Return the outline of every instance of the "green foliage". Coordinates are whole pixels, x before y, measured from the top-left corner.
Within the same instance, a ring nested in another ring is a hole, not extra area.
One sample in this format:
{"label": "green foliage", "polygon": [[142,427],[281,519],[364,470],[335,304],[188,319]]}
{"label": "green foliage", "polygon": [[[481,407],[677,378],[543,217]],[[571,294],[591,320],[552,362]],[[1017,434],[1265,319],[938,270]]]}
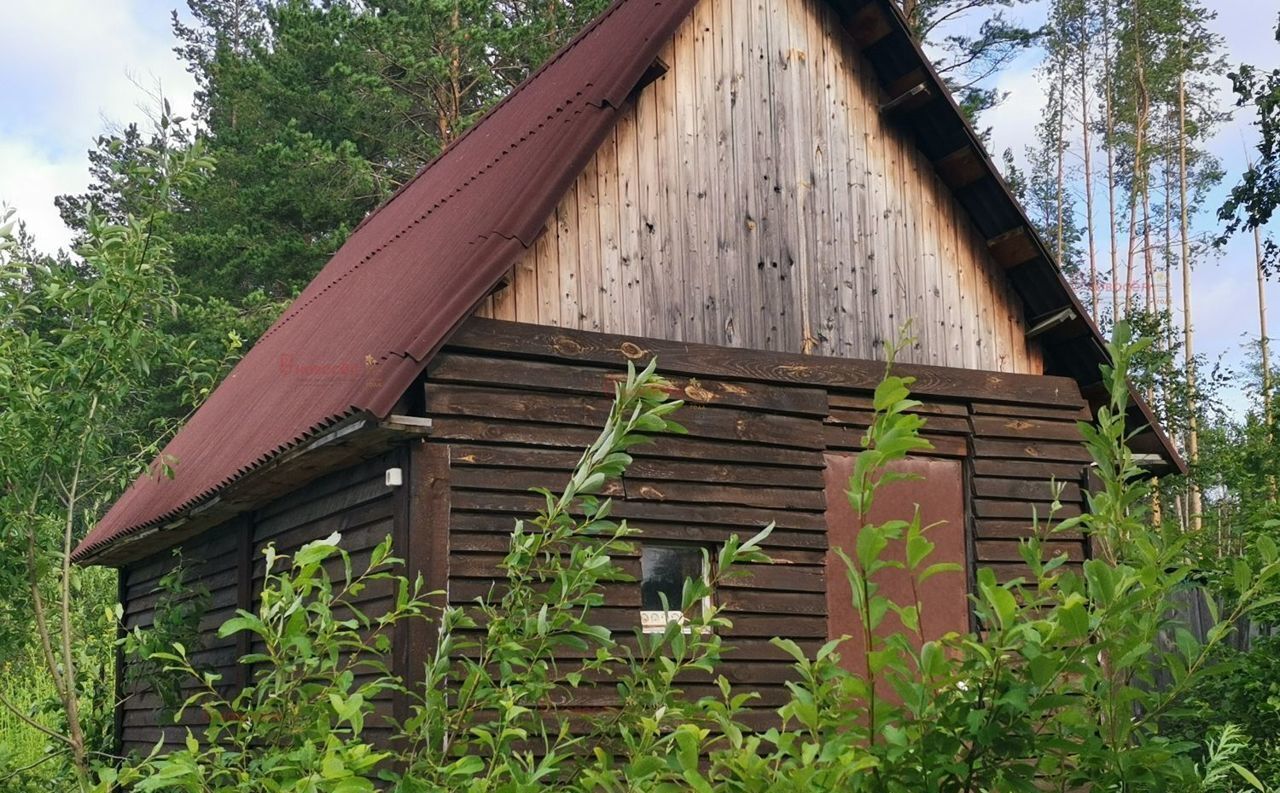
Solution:
{"label": "green foliage", "polygon": [[900,0],[900,5],[917,38],[928,45],[932,55],[939,60],[937,69],[955,95],[960,106],[970,119],[979,119],[982,113],[998,104],[1004,97],[997,89],[990,87],[988,80],[1019,55],[1036,44],[1043,32],[1007,19],[1004,11],[1025,6],[1027,0]]}
{"label": "green foliage", "polygon": [[1221,666],[1216,674],[1206,677],[1190,688],[1183,706],[1186,718],[1170,725],[1172,733],[1185,740],[1195,740],[1224,723],[1236,725],[1234,761],[1249,769],[1271,790],[1280,790],[1280,637],[1258,638],[1248,652],[1226,651],[1215,659]]}
{"label": "green foliage", "polygon": [[[1265,227],[1280,204],[1280,69],[1264,70],[1250,64],[1241,64],[1230,76],[1238,107],[1248,108],[1253,114],[1260,137],[1257,144],[1256,159],[1252,158],[1248,167],[1219,210],[1218,217],[1225,225],[1217,241],[1217,245],[1224,245],[1229,237],[1238,231]],[[1280,249],[1269,236],[1265,246],[1266,263],[1270,272],[1274,273]],[[1280,22],[1276,28],[1276,39],[1280,42]]]}
{"label": "green foliage", "polygon": [[[183,211],[173,215],[167,235],[173,245],[174,271],[185,292],[198,299],[221,299],[237,305],[244,294],[259,292],[274,300],[290,299],[319,271],[359,221],[466,130],[486,110],[608,4],[605,0],[557,0],[535,3],[482,0],[402,0],[310,2],[303,0],[189,0],[190,23],[174,16],[175,49],[197,81],[196,131],[182,133],[206,148],[220,165],[214,175],[182,192]],[[77,224],[85,207],[124,208],[133,202],[114,177],[118,162],[136,160],[144,138],[132,127],[103,140],[90,156],[94,182],[87,195],[60,199],[65,217]]]}
{"label": "green foliage", "polygon": [[[1170,615],[1175,598],[1192,586],[1184,540],[1148,526],[1146,481],[1126,443],[1127,367],[1147,342],[1133,342],[1122,323],[1104,379],[1114,396],[1093,425],[1080,426],[1102,485],[1089,496],[1091,513],[1054,524],[1050,515],[1020,549],[1031,576],[1003,583],[981,570],[971,602],[982,632],[923,636],[919,601],[899,602],[882,593],[877,576],[891,569],[920,585],[955,568],[929,561],[934,545],[918,516],[872,525],[864,520],[882,486],[901,478],[893,464],[928,447],[909,379],[889,374],[875,392],[875,415],[845,493],[861,525],[854,548],[842,554],[862,632],[862,659],[841,659],[849,637],[837,637],[811,655],[788,639],[773,644],[795,662],[788,697],[772,727],[752,730],[745,717],[754,695],[739,692],[717,671],[729,618],[715,601],[716,583],[769,560],[758,550],[769,529],[747,542],[727,541],[707,581],[687,580],[676,620],[660,634],[617,637],[592,617],[604,603],[603,587],[627,581],[615,558],[634,552],[632,529],[611,519],[611,502],[597,495],[631,463],[628,449],[658,432],[680,432],[668,416],[679,407],[651,366],[620,383],[608,422],[560,492],[540,491],[546,505],[512,532],[504,586],[467,608],[432,609],[419,587],[391,574],[388,545],[375,552],[370,573],[354,577],[336,536],[302,549],[283,573],[272,549],[262,608],[224,624],[222,635],[248,631],[265,649],[242,660],[254,664],[251,687],[228,701],[208,673],[189,705],[203,707],[212,725],[186,747],[104,776],[145,790],[373,790],[378,783],[399,791],[740,791],[833,790],[875,793],[1062,790],[1199,791],[1262,789],[1245,731],[1229,725],[1181,735],[1175,727],[1208,709],[1194,698],[1214,695],[1215,660],[1237,621],[1268,602],[1264,592],[1280,575],[1276,546],[1259,540],[1256,564],[1235,565],[1237,593],[1200,641]],[[387,670],[385,629],[436,616],[439,645],[417,684]],[[1078,569],[1045,555],[1045,540],[1067,531],[1088,533],[1099,553]],[[408,698],[410,715],[376,746],[366,734],[379,694]],[[345,593],[376,577],[399,594],[384,618],[363,617]],[[695,680],[715,680],[720,695],[694,699],[683,692]],[[615,704],[592,711],[575,706],[612,689]],[[193,674],[185,647],[166,656],[174,667]],[[331,586],[328,568],[340,569],[347,588]],[[1249,730],[1267,723],[1238,707]],[[886,553],[897,542],[906,550],[901,562]],[[368,664],[372,675],[353,675],[356,664]]]}
{"label": "green foliage", "polygon": [[102,605],[114,598],[114,573],[73,568],[68,553],[109,500],[142,471],[165,437],[165,424],[154,421],[152,377],[170,367],[185,372],[169,386],[176,402],[196,404],[220,373],[223,359],[210,360],[166,329],[177,311],[176,286],[168,263],[170,248],[158,232],[175,208],[175,194],[198,183],[211,165],[201,146],[162,147],[137,151],[146,164],[120,175],[136,187],[136,201],[117,218],[89,214],[75,257],[43,257],[8,242],[9,228],[0,229],[0,409],[0,590],[6,594],[0,612],[0,659],[35,656],[53,684],[55,698],[30,714],[5,699],[0,705],[52,742],[47,768],[71,769],[74,784],[85,784],[91,756],[110,750],[114,625]]}
{"label": "green foliage", "polygon": [[[374,701],[403,689],[385,662],[395,625],[425,609],[420,585],[396,578],[389,571],[398,561],[391,557],[389,539],[374,549],[366,570],[354,575],[350,557],[338,547],[338,536],[306,544],[290,558],[276,553],[273,545],[265,550],[266,579],[258,612],[240,611],[220,628],[220,638],[246,633],[258,647],[239,661],[251,667],[251,683],[230,697],[220,676],[194,668],[188,647],[177,643],[167,652],[152,652],[148,657],[199,682],[175,716],[179,720],[186,709],[199,708],[209,722],[200,741],[190,733],[184,747],[159,759],[155,753],[138,768],[103,768],[98,775],[104,791],[119,783],[138,791],[304,790],[346,793],[375,790],[371,778],[391,755],[371,745],[364,729]],[[389,587],[395,595],[393,608],[374,618],[361,611],[361,595],[372,589]]]}
{"label": "green foliage", "polygon": [[[181,687],[185,674],[169,669],[164,657],[176,645],[182,645],[190,654],[200,650],[202,638],[199,633],[199,624],[210,603],[210,593],[203,584],[190,582],[180,551],[174,550],[176,564],[159,579],[152,591],[156,598],[151,625],[145,630],[138,626],[127,632],[123,640],[124,651],[130,659],[125,680],[127,687],[154,691],[164,704],[162,713],[173,714],[183,703]],[[117,604],[117,619],[123,620],[123,606]]]}

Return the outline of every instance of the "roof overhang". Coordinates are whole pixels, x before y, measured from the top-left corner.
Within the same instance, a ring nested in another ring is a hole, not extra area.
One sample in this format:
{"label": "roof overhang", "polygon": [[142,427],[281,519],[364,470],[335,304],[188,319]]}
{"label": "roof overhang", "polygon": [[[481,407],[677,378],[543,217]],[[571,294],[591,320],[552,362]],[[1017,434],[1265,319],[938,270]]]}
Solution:
{"label": "roof overhang", "polygon": [[367,413],[360,413],[321,430],[207,498],[166,519],[141,528],[97,547],[89,546],[79,550],[75,561],[84,564],[118,565],[178,544],[236,516],[253,510],[280,496],[331,472],[383,454],[397,444],[411,438],[430,434],[431,419],[393,414],[383,421]]}

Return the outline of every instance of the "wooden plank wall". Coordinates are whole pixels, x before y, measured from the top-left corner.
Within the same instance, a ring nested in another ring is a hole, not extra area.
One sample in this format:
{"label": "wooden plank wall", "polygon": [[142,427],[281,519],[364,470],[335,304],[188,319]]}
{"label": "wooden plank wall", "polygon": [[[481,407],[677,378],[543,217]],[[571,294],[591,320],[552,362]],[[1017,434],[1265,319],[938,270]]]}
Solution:
{"label": "wooden plank wall", "polygon": [[[384,470],[400,463],[404,455],[395,452],[326,476],[251,513],[214,528],[181,546],[190,581],[203,583],[212,593],[211,608],[199,624],[205,647],[193,656],[199,666],[222,674],[228,691],[234,691],[247,674],[235,659],[257,646],[247,645],[245,637],[217,640],[216,629],[240,607],[256,609],[264,575],[263,549],[272,542],[281,553],[291,553],[304,544],[339,531],[357,572],[367,565],[372,548],[393,532],[398,492],[385,486]],[[157,696],[140,686],[124,693],[121,741],[124,751],[146,753],[162,736],[169,745],[183,740],[185,727],[199,728],[205,722],[201,713],[192,710],[178,726],[166,725]],[[174,564],[172,551],[163,551],[123,570],[127,626],[150,626],[156,600],[155,581]],[[374,616],[386,611],[392,594],[387,586],[370,586],[356,601],[359,608]],[[391,702],[377,704],[378,713],[390,714]],[[331,565],[330,573],[337,581],[342,576],[338,565]],[[370,730],[375,734],[385,728],[373,723]]]}
{"label": "wooden plank wall", "polygon": [[[559,485],[601,426],[627,361],[642,363],[655,356],[686,406],[677,417],[691,432],[636,449],[636,462],[611,494],[618,500],[615,514],[630,520],[649,539],[716,546],[733,533],[745,536],[772,522],[777,526],[765,547],[775,561],[722,588],[717,595],[735,622],[727,642],[736,649],[722,671],[739,687],[760,692],[756,718],[762,724],[784,696],[791,665],[768,641],[782,635],[813,651],[827,638],[824,454],[856,451],[871,415],[871,392],[884,374],[876,362],[743,350],[472,318],[428,367],[423,405],[434,426],[426,439],[329,475],[185,543],[183,552],[193,576],[211,590],[213,602],[201,625],[207,641],[196,657],[234,687],[244,675],[233,662],[251,646],[212,637],[238,604],[254,606],[262,583],[261,549],[271,541],[284,553],[338,530],[358,570],[375,544],[391,533],[400,552],[457,606],[471,603],[502,582],[498,569],[514,520],[532,514],[541,502],[527,488]],[[974,565],[994,567],[1002,580],[1023,573],[1016,542],[1030,532],[1031,515],[1047,513],[1053,477],[1065,483],[1063,515],[1078,514],[1084,457],[1073,422],[1087,410],[1073,380],[905,365],[897,371],[914,376],[934,456],[965,461],[970,524],[946,529],[965,532]],[[144,752],[160,738],[180,740],[182,732],[162,724],[154,695],[132,690],[121,711],[123,747]],[[155,604],[154,583],[173,563],[167,550],[122,571],[127,625],[150,625]],[[605,624],[626,634],[638,624],[639,586],[612,585],[599,615]],[[396,638],[396,663],[410,674],[431,640],[426,634]],[[1088,549],[1080,536],[1066,536],[1050,545],[1079,562]],[[362,599],[362,607],[374,615],[386,606],[390,592],[373,586]],[[593,709],[608,703],[612,689],[600,688],[567,705]],[[408,488],[385,488],[384,470],[404,466]],[[708,680],[693,680],[689,695],[711,693]],[[378,712],[392,715],[397,703],[382,702]],[[624,559],[624,567],[638,574],[638,559]],[[201,724],[194,713],[183,727]]]}
{"label": "wooden plank wall", "polygon": [[[497,567],[515,519],[531,514],[541,502],[528,487],[558,487],[605,420],[614,386],[629,359],[641,363],[654,354],[687,406],[676,416],[691,432],[635,449],[636,462],[612,493],[615,511],[651,539],[696,543],[713,548],[733,533],[746,536],[773,522],[777,527],[765,547],[778,564],[753,568],[750,575],[717,593],[736,624],[726,639],[736,650],[723,670],[730,681],[760,693],[760,720],[783,698],[790,665],[767,641],[784,635],[813,650],[826,639],[824,452],[857,450],[871,415],[871,390],[882,375],[881,364],[727,349],[472,319],[428,367],[424,406],[434,425],[427,443],[447,453],[450,506],[449,599],[455,604],[469,604],[501,583]],[[1072,434],[1085,406],[1074,383],[1057,378],[1003,376],[1002,387],[990,388],[981,373],[905,367],[919,377],[933,455],[966,461],[972,525],[943,528],[966,533],[976,566],[993,566],[1004,580],[1026,570],[1016,557],[1017,540],[1030,532],[1030,514],[1048,512],[1051,476],[1069,479],[1066,514],[1078,514],[1082,454]],[[638,624],[638,586],[610,586],[601,616],[609,627],[628,632]],[[1079,561],[1086,549],[1078,536],[1051,545]],[[591,705],[605,704],[608,692],[598,692]],[[638,574],[638,561],[628,558],[623,565]],[[689,692],[704,694],[705,683],[694,683]]]}
{"label": "wooden plank wall", "polygon": [[910,132],[882,116],[876,79],[828,3],[821,0],[702,0],[660,56],[670,71],[642,91],[549,220],[542,236],[513,270],[508,283],[480,307],[482,317],[774,351],[878,360],[909,319],[918,342],[900,360],[992,371],[1039,373],[1044,369],[1038,345],[1027,341],[1019,303],[982,238],[912,140]]}
{"label": "wooden plank wall", "polygon": [[[239,544],[245,522],[241,519],[185,543],[180,550],[188,581],[206,586],[211,596],[209,607],[199,626],[203,647],[191,655],[198,665],[220,674],[228,684],[235,680],[236,643],[234,639],[218,640],[216,632],[221,623],[233,616],[238,603]],[[202,723],[198,714],[190,714],[180,726],[160,717],[162,702],[143,680],[122,690],[123,700],[120,706],[120,743],[124,753],[146,754],[162,738],[169,744],[181,743],[185,735],[184,728]],[[169,549],[121,570],[125,627],[148,627],[152,624],[158,595],[155,589],[160,578],[172,570],[176,561],[173,550]]]}

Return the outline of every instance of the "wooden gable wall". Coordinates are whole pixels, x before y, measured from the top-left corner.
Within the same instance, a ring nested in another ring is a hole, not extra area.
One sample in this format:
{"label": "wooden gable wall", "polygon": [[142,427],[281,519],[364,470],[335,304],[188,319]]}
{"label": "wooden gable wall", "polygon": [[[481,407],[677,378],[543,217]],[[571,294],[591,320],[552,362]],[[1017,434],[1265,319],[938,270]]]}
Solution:
{"label": "wooden gable wall", "polygon": [[1021,308],[983,240],[911,139],[910,132],[882,114],[876,78],[826,2],[817,0],[702,0],[659,57],[670,70],[640,93],[509,278],[480,308],[479,316],[736,347],[876,360],[909,318],[918,343],[901,360],[954,367],[1038,374],[1044,369],[1038,346],[1026,340]]}

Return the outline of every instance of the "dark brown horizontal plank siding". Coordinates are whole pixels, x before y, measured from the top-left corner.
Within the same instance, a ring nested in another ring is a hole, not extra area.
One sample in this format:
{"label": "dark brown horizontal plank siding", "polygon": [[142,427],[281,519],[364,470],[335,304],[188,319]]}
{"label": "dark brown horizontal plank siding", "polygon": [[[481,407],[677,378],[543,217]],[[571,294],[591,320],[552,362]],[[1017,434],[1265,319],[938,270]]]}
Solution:
{"label": "dark brown horizontal plank siding", "polygon": [[[472,318],[428,367],[422,400],[434,427],[426,445],[447,447],[449,466],[449,601],[458,607],[501,594],[504,584],[499,568],[514,521],[531,516],[543,501],[530,487],[559,488],[606,418],[612,394],[628,363],[641,367],[657,356],[659,371],[671,379],[671,395],[687,403],[675,417],[690,432],[638,447],[627,475],[604,494],[615,500],[614,512],[640,531],[641,541],[691,543],[714,549],[732,535],[747,536],[772,523],[776,527],[765,547],[775,564],[755,567],[716,593],[734,623],[725,639],[737,649],[726,658],[725,674],[761,694],[760,707],[783,698],[791,667],[766,641],[779,635],[816,648],[827,637],[825,452],[857,452],[873,415],[872,392],[884,373],[884,364],[724,348]],[[1052,500],[1052,477],[1066,482],[1061,494],[1066,515],[1079,513],[1082,459],[1074,422],[1086,410],[1078,390],[1069,380],[904,365],[897,372],[913,376],[934,457],[960,460],[969,472],[969,550],[972,564],[994,566],[1007,578],[1019,565],[1018,542],[1033,531],[1031,514],[1045,515]],[[639,585],[618,583],[605,588],[606,604],[596,615],[609,628],[629,634],[639,623]],[[1077,536],[1056,538],[1049,548],[1079,562],[1085,550]],[[593,708],[609,704],[609,690],[587,696]],[[620,559],[627,572],[639,575],[639,559]]]}
{"label": "dark brown horizontal plank siding", "polygon": [[[236,661],[254,646],[241,637],[217,638],[217,628],[240,608],[256,609],[265,571],[263,550],[270,543],[282,554],[291,554],[304,544],[339,532],[356,571],[362,570],[374,546],[393,533],[394,490],[385,486],[385,471],[405,459],[393,453],[327,475],[250,513],[218,526],[179,546],[190,586],[203,585],[211,595],[210,607],[201,621],[199,649],[191,655],[198,668],[220,674],[227,692],[245,682],[248,672]],[[181,743],[188,727],[198,734],[205,721],[198,710],[190,710],[177,725],[164,715],[158,696],[142,682],[122,689],[123,698],[118,711],[119,739],[124,752],[147,753],[161,738],[167,744]],[[172,549],[158,553],[122,570],[121,587],[126,627],[151,626],[158,597],[156,583],[177,561]],[[387,608],[392,595],[387,587],[372,587],[360,596],[359,607],[375,616]],[[340,565],[333,564],[329,572],[337,581],[341,578]]]}

